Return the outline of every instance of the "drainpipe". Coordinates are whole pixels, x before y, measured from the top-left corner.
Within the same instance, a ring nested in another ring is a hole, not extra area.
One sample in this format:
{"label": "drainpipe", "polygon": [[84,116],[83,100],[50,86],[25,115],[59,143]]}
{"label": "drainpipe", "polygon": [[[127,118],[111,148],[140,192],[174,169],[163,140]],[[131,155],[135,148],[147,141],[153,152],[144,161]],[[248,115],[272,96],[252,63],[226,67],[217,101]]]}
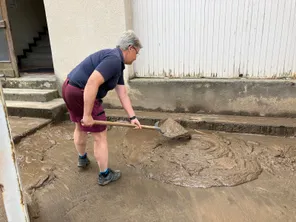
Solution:
{"label": "drainpipe", "polygon": [[28,222],[30,221],[26,205],[25,206],[22,190],[21,182],[19,174],[18,166],[16,161],[15,149],[11,134],[10,126],[8,120],[7,110],[3,94],[1,83],[0,86],[0,139],[0,193],[3,197],[4,206],[7,218],[9,222]]}

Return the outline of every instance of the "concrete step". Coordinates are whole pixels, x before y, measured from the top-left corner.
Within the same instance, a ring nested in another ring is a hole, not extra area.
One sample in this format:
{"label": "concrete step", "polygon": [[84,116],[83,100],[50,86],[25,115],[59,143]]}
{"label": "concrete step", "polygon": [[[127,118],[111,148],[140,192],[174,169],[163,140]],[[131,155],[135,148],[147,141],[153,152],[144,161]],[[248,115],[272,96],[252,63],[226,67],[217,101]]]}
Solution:
{"label": "concrete step", "polygon": [[[48,60],[52,62],[52,56],[50,52],[31,52],[26,54],[27,56],[27,58],[25,59],[31,60],[35,59]],[[22,61],[25,60],[24,58]]]}
{"label": "concrete step", "polygon": [[42,39],[38,41],[49,41],[49,35],[42,35],[41,38]]}
{"label": "concrete step", "polygon": [[[279,136],[288,136],[292,137],[296,136],[296,118],[263,117],[242,116],[228,115],[213,115],[205,114],[183,113],[177,113],[142,111],[136,110],[136,114],[141,123],[141,124],[154,125],[157,121],[168,118],[171,118],[178,122],[185,127],[194,130],[208,130],[221,131],[235,133],[244,133],[257,134]],[[124,110],[114,109],[105,109],[108,120],[113,121],[128,121],[127,115]],[[65,120],[69,120],[69,115],[65,113],[64,118]]]}
{"label": "concrete step", "polygon": [[51,49],[50,46],[35,46],[37,47],[32,47],[32,52],[35,53],[35,52],[40,53],[44,53],[42,52],[47,53],[51,53]]}
{"label": "concrete step", "polygon": [[53,67],[53,63],[51,58],[35,58],[37,59],[31,58],[26,58],[21,60],[21,66],[24,67],[40,68],[41,67]]}
{"label": "concrete step", "polygon": [[52,120],[50,119],[39,118],[23,117],[9,116],[9,122],[11,129],[13,140],[15,144],[21,141],[21,139],[34,133],[38,130],[46,126],[52,122]]}
{"label": "concrete step", "polygon": [[23,88],[30,89],[57,89],[57,87],[56,78],[54,74],[45,74],[40,73],[36,74],[27,74],[23,75],[19,78],[6,78],[6,81],[4,78],[0,78],[3,88],[20,88],[25,89]]}
{"label": "concrete step", "polygon": [[37,47],[44,46],[50,47],[50,42],[45,40],[46,41],[39,40],[41,41],[37,41],[36,43]]}
{"label": "concrete step", "polygon": [[63,99],[62,98],[58,98],[47,102],[31,102],[15,101],[7,100],[6,103],[7,109],[10,116],[32,117],[46,118],[51,119],[59,119],[63,116],[66,111],[66,107]]}
{"label": "concrete step", "polygon": [[3,89],[4,93],[4,96],[6,100],[21,101],[30,101],[41,102],[45,102],[58,98],[58,91],[54,89],[49,90],[45,89],[23,89],[9,88],[5,88]]}
{"label": "concrete step", "polygon": [[38,73],[36,72],[43,73],[52,73],[54,72],[54,68],[52,67],[32,67],[34,68],[26,67],[21,67],[20,70],[21,72],[32,73]]}

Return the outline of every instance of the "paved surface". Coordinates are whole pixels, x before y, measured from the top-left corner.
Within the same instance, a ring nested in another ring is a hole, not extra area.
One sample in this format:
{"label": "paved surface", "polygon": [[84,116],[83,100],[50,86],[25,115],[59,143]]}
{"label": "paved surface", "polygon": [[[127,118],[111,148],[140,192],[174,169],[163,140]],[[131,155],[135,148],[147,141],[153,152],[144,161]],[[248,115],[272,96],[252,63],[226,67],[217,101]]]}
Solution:
{"label": "paved surface", "polygon": [[13,139],[15,143],[19,142],[21,139],[35,132],[36,132],[36,130],[40,129],[45,126],[51,122],[51,120],[47,119],[39,118],[19,117],[10,116],[9,118],[9,122],[11,129]]}
{"label": "paved surface", "polygon": [[[240,140],[239,146],[250,143],[252,147],[246,148],[247,153],[254,148],[253,145],[264,144],[265,149],[270,147],[271,159],[266,159],[263,152],[259,152],[260,158],[266,160],[262,166],[263,170],[258,179],[233,187],[215,187],[207,189],[184,187],[163,183],[158,180],[154,180],[145,169],[148,155],[144,155],[149,144],[159,135],[152,130],[142,135],[129,131],[129,140],[126,140],[126,129],[113,127],[109,132],[110,167],[122,169],[123,177],[119,182],[106,187],[98,187],[96,177],[98,169],[93,157],[91,140],[88,144],[88,150],[92,163],[90,168],[86,171],[79,171],[76,167],[76,152],[73,146],[73,138],[72,134],[73,126],[70,122],[64,122],[57,125],[48,125],[51,120],[45,119],[10,117],[9,119],[14,140],[21,143],[16,145],[19,165],[21,169],[21,175],[26,196],[26,200],[29,204],[33,221],[196,221],[296,221],[296,186],[295,167],[296,150],[295,145],[296,139],[292,138],[268,136],[220,133],[213,131],[201,131],[209,134],[222,136],[231,142]],[[296,123],[295,119],[275,118],[204,115],[147,112],[138,111],[137,115],[141,118],[143,123],[152,124],[157,120],[169,117],[186,122],[208,122],[258,125],[288,127],[294,128]],[[122,110],[107,110],[107,114],[113,121],[127,117]],[[136,146],[142,147],[138,151],[138,156],[147,158],[137,166],[132,151],[136,150]],[[0,222],[5,221],[3,207],[0,206]],[[126,143],[132,142],[131,147]],[[124,154],[131,154],[127,158]],[[286,156],[291,158],[288,162]],[[277,167],[286,165],[289,167]],[[272,167],[274,163],[279,164]],[[0,205],[2,200],[0,195]]]}
{"label": "paved surface", "polygon": [[[52,121],[48,119],[39,118],[19,117],[9,116],[9,122],[13,139],[15,143],[17,143],[27,136],[33,134],[33,133],[49,124]],[[6,221],[5,213],[3,204],[2,195],[0,195],[0,222]]]}
{"label": "paved surface", "polygon": [[[76,168],[77,154],[73,146],[73,124],[66,122],[53,126],[48,126],[21,141],[17,146],[17,157],[20,168],[24,188],[26,192],[26,200],[30,206],[31,215],[36,222],[53,221],[115,221],[139,221],[143,222],[160,221],[250,221],[267,222],[274,221],[296,221],[296,181],[294,168],[285,167],[287,157],[296,158],[296,139],[279,137],[223,133],[204,131],[225,138],[229,141],[253,141],[253,144],[265,144],[265,148],[271,147],[270,165],[262,165],[263,171],[257,179],[234,187],[213,187],[208,189],[184,187],[161,182],[147,177],[145,169],[132,164],[135,155],[125,156],[128,144],[124,142],[128,131],[129,133],[129,141],[138,141],[138,144],[148,144],[159,136],[155,131],[147,131],[146,133],[114,127],[108,132],[109,140],[110,167],[123,170],[123,177],[117,182],[105,187],[97,186],[97,176],[98,168],[93,156],[91,137],[87,145],[91,163],[90,167],[83,172]],[[263,158],[265,153],[258,152],[258,156]],[[281,152],[282,148],[289,148],[287,152]],[[164,154],[171,150],[163,150]],[[160,169],[161,173],[166,169]]]}

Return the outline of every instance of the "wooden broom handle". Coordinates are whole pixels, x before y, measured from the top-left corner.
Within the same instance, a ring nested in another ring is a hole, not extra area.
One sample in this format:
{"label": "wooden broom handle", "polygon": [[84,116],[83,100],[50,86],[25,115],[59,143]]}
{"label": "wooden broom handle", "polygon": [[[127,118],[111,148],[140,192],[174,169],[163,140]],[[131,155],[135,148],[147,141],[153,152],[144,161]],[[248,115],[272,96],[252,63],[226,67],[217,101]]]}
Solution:
{"label": "wooden broom handle", "polygon": [[[135,128],[136,126],[136,125],[128,123],[116,122],[104,121],[96,120],[94,121],[96,125],[102,125],[117,126],[128,127]],[[142,125],[141,125],[143,129],[150,129],[154,130],[158,129],[158,128],[154,126]]]}

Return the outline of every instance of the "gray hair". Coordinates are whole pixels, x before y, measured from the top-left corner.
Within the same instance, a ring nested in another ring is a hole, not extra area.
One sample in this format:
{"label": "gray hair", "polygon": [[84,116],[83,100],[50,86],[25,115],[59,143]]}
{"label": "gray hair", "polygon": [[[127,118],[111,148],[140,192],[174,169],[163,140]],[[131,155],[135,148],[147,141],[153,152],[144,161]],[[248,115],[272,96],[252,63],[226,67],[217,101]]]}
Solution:
{"label": "gray hair", "polygon": [[123,33],[118,42],[117,47],[118,47],[123,50],[127,50],[129,46],[133,46],[137,48],[142,48],[142,45],[139,39],[134,32],[135,31],[129,30]]}

